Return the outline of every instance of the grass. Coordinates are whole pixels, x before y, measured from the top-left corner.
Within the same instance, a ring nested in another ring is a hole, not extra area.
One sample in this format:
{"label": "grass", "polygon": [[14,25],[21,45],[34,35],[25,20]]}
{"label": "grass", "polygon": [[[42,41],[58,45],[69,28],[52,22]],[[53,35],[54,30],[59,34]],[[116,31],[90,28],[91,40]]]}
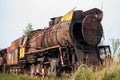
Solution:
{"label": "grass", "polygon": [[120,80],[120,64],[116,63],[111,64],[113,65],[108,66],[101,70],[96,72],[93,72],[93,70],[89,68],[87,69],[81,69],[77,71],[74,75],[72,80]]}
{"label": "grass", "polygon": [[6,74],[2,73],[4,74],[0,73],[0,80],[71,80],[66,77],[61,78],[63,77],[45,77],[44,79],[40,77],[41,78],[36,78],[31,76],[25,75],[20,75],[10,74]]}
{"label": "grass", "polygon": [[63,78],[59,77],[45,77],[44,79],[40,78],[37,78],[26,75],[22,75],[8,74],[0,74],[0,80],[120,80],[120,64],[116,63],[112,64],[112,65],[105,68],[99,71],[94,72],[91,68],[84,69],[86,68],[79,69],[76,71],[74,75],[68,78],[69,77],[61,77]]}
{"label": "grass", "polygon": [[103,79],[101,80],[120,80],[120,64],[114,64],[110,67],[107,67],[104,73]]}
{"label": "grass", "polygon": [[24,75],[20,75],[10,74],[6,74],[2,73],[4,74],[0,74],[0,80],[37,80],[35,78],[28,76]]}
{"label": "grass", "polygon": [[92,78],[94,74],[92,70],[93,69],[89,69],[81,68],[82,69],[78,69],[78,71],[73,75],[73,79],[71,80],[92,80]]}

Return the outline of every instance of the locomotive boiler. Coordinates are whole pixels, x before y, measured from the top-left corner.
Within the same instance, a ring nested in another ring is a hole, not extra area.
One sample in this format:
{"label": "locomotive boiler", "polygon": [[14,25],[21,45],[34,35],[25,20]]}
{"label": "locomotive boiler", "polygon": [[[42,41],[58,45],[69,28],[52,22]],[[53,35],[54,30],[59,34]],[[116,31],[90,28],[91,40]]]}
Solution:
{"label": "locomotive boiler", "polygon": [[100,61],[100,57],[97,49],[103,34],[103,29],[101,23],[102,18],[104,13],[100,10],[96,8],[85,11],[77,10],[73,10],[69,11],[66,15],[58,17],[51,18],[51,21],[49,22],[49,26],[48,28],[40,29],[32,31],[18,39],[12,42],[10,47],[7,48],[6,67],[5,67],[7,72],[14,73],[25,73],[39,75],[45,76],[46,75],[53,75],[51,76],[61,75],[64,73],[69,73],[73,72],[77,69],[82,65],[90,66],[94,66],[94,67],[98,66]]}
{"label": "locomotive boiler", "polygon": [[[85,12],[77,10],[79,11],[71,11],[67,14],[65,16],[52,18],[51,19],[50,23],[49,21],[49,26],[48,28],[39,30],[38,34],[39,38],[39,42],[36,44],[40,44],[36,46],[40,47],[42,49],[49,47],[56,46],[56,45],[67,46],[75,46],[76,43],[81,44],[91,45],[93,46],[97,45],[100,41],[103,33],[103,30],[100,22],[102,19],[102,15],[103,15],[102,11],[101,11],[97,9],[92,9]],[[34,34],[33,36],[35,36]],[[33,38],[32,39],[33,41]]]}

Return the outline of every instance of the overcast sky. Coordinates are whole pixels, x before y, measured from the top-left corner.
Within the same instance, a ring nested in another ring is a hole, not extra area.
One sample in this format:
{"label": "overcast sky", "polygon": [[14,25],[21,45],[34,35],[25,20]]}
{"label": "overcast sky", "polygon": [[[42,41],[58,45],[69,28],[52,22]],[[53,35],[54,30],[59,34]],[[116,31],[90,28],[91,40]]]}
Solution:
{"label": "overcast sky", "polygon": [[[83,11],[93,8],[98,8],[103,10],[104,15],[103,18],[102,23],[104,30],[104,32],[106,40],[107,42],[109,39],[110,38],[119,38],[120,40],[120,4],[120,0],[0,0],[0,48],[4,48],[10,45],[10,41],[11,42],[16,39],[23,35],[23,28],[24,30],[27,25],[27,24],[31,22],[33,26],[34,29],[45,28],[43,27],[48,27],[48,23],[50,18],[53,17],[61,16],[65,14],[69,11],[75,7],[76,7],[76,10],[85,10]],[[102,8],[101,7],[102,5]]]}

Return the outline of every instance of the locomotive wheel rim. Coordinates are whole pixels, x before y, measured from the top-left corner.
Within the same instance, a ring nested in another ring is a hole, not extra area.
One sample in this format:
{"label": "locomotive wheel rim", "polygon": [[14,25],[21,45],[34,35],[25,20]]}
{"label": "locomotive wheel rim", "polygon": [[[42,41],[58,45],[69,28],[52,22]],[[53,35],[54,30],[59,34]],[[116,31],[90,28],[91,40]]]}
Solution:
{"label": "locomotive wheel rim", "polygon": [[103,31],[102,27],[100,23],[94,16],[90,15],[88,15],[88,17],[87,15],[83,21],[82,26],[82,31],[83,37],[86,43],[90,45],[96,45],[100,42],[102,35]]}

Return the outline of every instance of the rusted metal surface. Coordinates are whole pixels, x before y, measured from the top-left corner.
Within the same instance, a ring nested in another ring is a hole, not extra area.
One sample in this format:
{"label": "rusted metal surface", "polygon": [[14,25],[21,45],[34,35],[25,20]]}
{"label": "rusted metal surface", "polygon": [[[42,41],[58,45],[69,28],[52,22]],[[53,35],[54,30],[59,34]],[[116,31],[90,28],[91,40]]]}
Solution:
{"label": "rusted metal surface", "polygon": [[15,49],[9,52],[7,52],[7,58],[6,56],[7,60],[7,64],[9,65],[18,64],[18,59],[19,55],[18,57],[19,52],[18,48]]}
{"label": "rusted metal surface", "polygon": [[7,65],[11,65],[19,63],[18,62],[18,58],[19,50],[19,46],[20,46],[22,41],[22,37],[21,37],[17,39],[11,43],[10,47],[7,48],[7,55],[6,60],[7,58]]}
{"label": "rusted metal surface", "polygon": [[88,54],[88,64],[87,65],[95,66],[100,64],[99,63],[98,60],[99,62],[97,55],[95,51],[93,51],[92,54]]}
{"label": "rusted metal surface", "polygon": [[98,18],[99,17],[95,17],[103,14],[102,11],[101,11],[97,9],[93,9],[83,12],[79,11],[75,11],[73,19],[74,20],[70,29],[71,29],[71,36],[73,40],[74,41],[81,44],[86,44],[95,46],[96,45],[99,43],[102,37],[103,31],[102,27],[100,22],[102,18],[102,16]]}
{"label": "rusted metal surface", "polygon": [[[28,35],[27,34],[28,38],[26,42],[26,53],[35,52],[33,51],[39,50],[50,47],[59,45],[62,46],[72,46],[70,45],[74,46],[76,43],[92,45],[94,46],[98,44],[101,39],[102,35],[103,32],[102,27],[100,22],[102,18],[102,15],[101,17],[99,16],[103,14],[101,13],[103,12],[97,9],[92,9],[84,12],[82,11],[74,11],[73,20],[67,21],[62,22],[60,21],[61,17],[52,18],[49,24],[49,27],[45,29],[41,29],[33,31]],[[12,44],[16,43],[16,41],[15,40]],[[18,46],[17,44],[16,46]]]}
{"label": "rusted metal surface", "polygon": [[[102,15],[102,11],[101,11],[97,9],[93,9],[91,10],[90,10],[86,12],[81,12],[81,11],[76,14],[74,14],[73,18],[75,19],[74,17],[75,15],[76,19],[77,20],[78,18],[78,21],[74,21],[73,22],[69,21],[63,22],[59,22],[55,25],[51,27],[50,27],[44,31],[44,35],[42,36],[42,40],[43,42],[41,46],[43,48],[54,46],[59,44],[64,46],[73,45],[74,45],[74,42],[77,41],[81,43],[85,43],[91,45],[97,45],[99,42],[102,36],[103,31],[102,28],[100,21],[101,21],[102,17],[102,16],[98,18],[99,17],[95,17],[101,15]],[[76,15],[78,15],[79,14],[79,18],[78,16],[76,18]]]}
{"label": "rusted metal surface", "polygon": [[61,45],[66,46],[68,43],[69,42],[73,43],[72,42],[70,38],[69,31],[70,22],[65,22],[63,23],[59,23],[55,25],[44,31],[43,35],[41,39],[42,39],[42,48],[51,47],[52,46]]}
{"label": "rusted metal surface", "polygon": [[97,20],[94,16],[88,15],[88,17],[87,15],[83,21],[82,27],[82,31],[83,37],[86,43],[91,45],[95,45],[99,43],[101,39],[103,32],[102,28],[101,23],[97,21]]}
{"label": "rusted metal surface", "polygon": [[[100,21],[102,20],[102,11],[101,11],[97,9],[92,9],[84,12],[82,11],[74,11],[73,19],[68,21],[64,21],[62,22],[60,21],[61,17],[52,18],[50,22],[49,27],[45,29],[40,29],[33,31],[26,35],[27,36],[27,40],[25,41],[25,45],[24,45],[26,49],[25,50],[25,54],[29,53],[33,53],[38,51],[38,52],[46,50],[53,49],[53,47],[58,46],[75,46],[76,44],[80,46],[88,45],[96,46],[99,42],[101,39],[103,31]],[[18,61],[18,52],[17,48],[19,48],[23,43],[25,37],[22,37],[12,42],[10,48],[8,50],[8,63],[13,64],[18,63],[13,61],[14,60]],[[79,44],[77,44],[78,42]],[[81,45],[79,45],[80,43]],[[60,53],[62,53],[61,51]],[[15,57],[17,58],[14,58]],[[12,59],[9,59],[10,58]],[[61,59],[62,61],[62,58]],[[10,62],[11,61],[13,62]]]}
{"label": "rusted metal surface", "polygon": [[[56,75],[61,72],[64,72],[69,73],[74,71],[77,70],[78,67],[83,64],[90,66],[92,65],[95,66],[99,64],[99,60],[97,50],[96,52],[96,47],[100,41],[103,33],[103,28],[102,30],[101,22],[103,14],[101,10],[95,8],[84,12],[84,11],[77,10],[69,13],[69,14],[62,17],[61,16],[59,17],[52,18],[50,22],[49,23],[49,27],[44,29],[40,29],[32,31],[20,38],[16,40],[11,43],[10,47],[7,48],[7,65],[10,65],[15,66],[13,69],[12,67],[8,70],[10,70],[13,72],[19,72],[14,70],[18,69],[16,67],[17,66],[24,69],[23,71],[27,71],[29,70],[29,74],[33,75],[34,74],[39,74],[43,76],[43,77],[46,75]],[[2,59],[0,56],[0,64],[3,64]],[[20,66],[15,64],[19,64],[20,62]],[[23,64],[25,65],[21,65],[21,63]],[[48,70],[51,69],[52,71]]]}
{"label": "rusted metal surface", "polygon": [[23,39],[23,37],[21,37],[12,42],[9,50],[11,51],[19,47],[20,46]]}
{"label": "rusted metal surface", "polygon": [[3,57],[0,57],[0,66],[3,65]]}
{"label": "rusted metal surface", "polygon": [[88,10],[83,13],[84,16],[88,15],[92,15],[95,16],[98,21],[101,21],[103,17],[103,12],[100,10],[96,8],[94,8],[89,10]]}
{"label": "rusted metal surface", "polygon": [[18,63],[18,59],[19,55],[18,57],[19,53],[19,48],[22,43],[23,37],[21,37],[17,39],[11,43],[11,44],[7,49],[7,54],[6,58],[7,60],[7,65],[11,65],[16,64]]}
{"label": "rusted metal surface", "polygon": [[18,52],[19,54],[18,49],[15,49],[13,56],[13,64],[18,64]]}
{"label": "rusted metal surface", "polygon": [[42,34],[40,32],[43,30],[37,30],[32,32],[28,35],[28,39],[26,43],[26,48],[29,50],[26,52],[32,52],[41,48],[41,42],[42,42],[40,38],[41,38]]}
{"label": "rusted metal surface", "polygon": [[7,58],[6,56],[7,60],[7,65],[13,64],[11,62],[11,53],[7,53]]}

